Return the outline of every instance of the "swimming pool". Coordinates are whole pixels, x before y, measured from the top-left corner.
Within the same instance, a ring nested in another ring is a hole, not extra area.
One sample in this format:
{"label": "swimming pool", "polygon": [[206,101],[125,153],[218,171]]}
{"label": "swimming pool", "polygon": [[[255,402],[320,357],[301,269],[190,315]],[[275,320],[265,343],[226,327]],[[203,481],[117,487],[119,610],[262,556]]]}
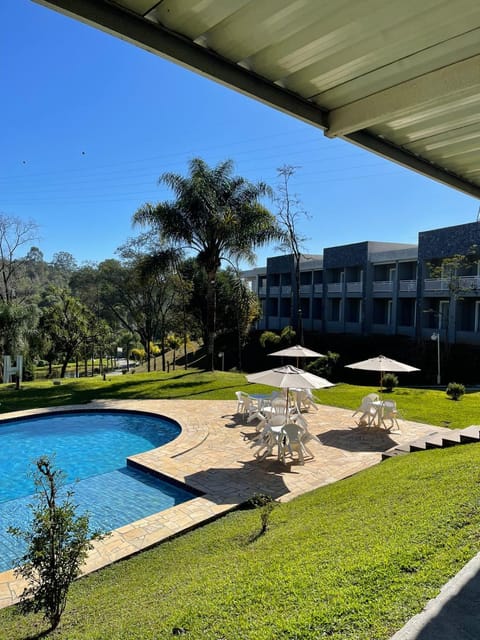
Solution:
{"label": "swimming pool", "polygon": [[181,486],[175,485],[126,465],[126,457],[161,446],[177,437],[181,430],[178,424],[168,419],[138,412],[109,410],[60,413],[0,423],[0,572],[12,568],[23,549],[22,543],[7,533],[8,526],[27,527],[30,517],[29,505],[35,488],[30,474],[34,469],[34,461],[45,454],[54,459],[55,467],[65,472],[79,512],[89,511],[92,529],[111,530],[193,498],[196,494]]}

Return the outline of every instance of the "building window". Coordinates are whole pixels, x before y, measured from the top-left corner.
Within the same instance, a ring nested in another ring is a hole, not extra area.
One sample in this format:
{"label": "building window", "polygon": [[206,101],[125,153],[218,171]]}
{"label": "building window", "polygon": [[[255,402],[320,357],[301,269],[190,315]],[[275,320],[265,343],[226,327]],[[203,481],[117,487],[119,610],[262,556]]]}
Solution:
{"label": "building window", "polygon": [[373,310],[373,320],[374,324],[385,325],[389,325],[389,313],[391,313],[391,300],[381,299],[374,299]]}
{"label": "building window", "polygon": [[323,282],[323,271],[318,270],[313,273],[314,283],[315,284],[322,284]]}
{"label": "building window", "polygon": [[310,299],[308,298],[301,298],[300,301],[300,306],[303,318],[310,318]]}
{"label": "building window", "polygon": [[358,299],[347,299],[346,306],[346,321],[350,323],[361,323],[361,318],[362,300]]}
{"label": "building window", "polygon": [[268,300],[269,310],[269,316],[278,316],[278,298],[271,298]]}
{"label": "building window", "polygon": [[282,298],[280,302],[280,315],[282,318],[286,318],[286,317],[290,318],[291,314],[291,299],[289,298]]}
{"label": "building window", "polygon": [[312,283],[312,271],[303,271],[305,272],[300,272],[300,285],[311,285]]}
{"label": "building window", "polygon": [[415,327],[415,309],[416,307],[414,299],[404,298],[406,299],[400,299],[399,301],[398,322],[399,326],[408,327]]}
{"label": "building window", "polygon": [[339,322],[341,318],[341,299],[333,298],[329,300],[329,320],[335,322]]}

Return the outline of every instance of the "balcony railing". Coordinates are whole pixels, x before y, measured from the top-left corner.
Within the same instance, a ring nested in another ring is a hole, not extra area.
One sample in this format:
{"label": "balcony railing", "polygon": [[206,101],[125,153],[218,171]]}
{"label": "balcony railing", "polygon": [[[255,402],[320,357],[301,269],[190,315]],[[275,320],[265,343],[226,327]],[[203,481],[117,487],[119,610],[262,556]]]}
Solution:
{"label": "balcony railing", "polygon": [[322,294],[323,292],[323,284],[321,283],[317,284],[314,284],[314,293],[317,294]]}
{"label": "balcony railing", "polygon": [[346,285],[347,289],[347,293],[361,293],[363,290],[363,284],[362,280],[357,282],[347,282]]}
{"label": "balcony railing", "polygon": [[373,292],[392,292],[393,290],[393,281],[388,280],[390,281],[374,281],[373,284]]}
{"label": "balcony railing", "polygon": [[459,278],[459,284],[460,288],[464,291],[473,290],[478,290],[480,287],[480,276],[463,276]]}
{"label": "balcony railing", "polygon": [[424,283],[425,287],[425,291],[448,291],[450,287],[453,289],[458,289],[461,291],[467,292],[470,290],[475,291],[480,289],[480,276],[463,276],[455,277],[451,278],[435,279],[425,279]]}
{"label": "balcony railing", "polygon": [[258,295],[262,295],[265,296],[267,291],[267,290],[266,286],[262,286],[258,288]]}
{"label": "balcony railing", "polygon": [[425,291],[448,291],[448,279],[425,279],[424,283],[424,287]]}
{"label": "balcony railing", "polygon": [[302,284],[304,285],[300,285],[300,293],[303,294],[307,295],[311,293],[312,289],[312,285],[310,284]]}
{"label": "balcony railing", "polygon": [[292,289],[291,285],[282,285],[281,288],[281,292],[282,296],[290,296],[292,291]]}
{"label": "balcony railing", "polygon": [[279,295],[280,293],[280,286],[270,286],[270,287],[269,291],[270,295]]}
{"label": "balcony railing", "polygon": [[417,281],[415,280],[400,280],[399,287],[400,292],[416,292],[417,286]]}
{"label": "balcony railing", "polygon": [[331,293],[335,293],[342,292],[343,285],[344,284],[340,282],[336,282],[334,283],[328,283],[328,292]]}

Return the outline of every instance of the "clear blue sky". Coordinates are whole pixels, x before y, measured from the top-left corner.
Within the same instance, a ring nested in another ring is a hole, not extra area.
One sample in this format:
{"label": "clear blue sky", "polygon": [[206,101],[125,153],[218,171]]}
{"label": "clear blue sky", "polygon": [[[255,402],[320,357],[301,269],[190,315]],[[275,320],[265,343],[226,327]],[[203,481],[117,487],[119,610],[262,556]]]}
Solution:
{"label": "clear blue sky", "polygon": [[[188,160],[198,156],[212,164],[230,158],[235,162],[235,172],[253,181],[263,180],[274,187],[278,184],[277,168],[283,165],[298,167],[290,186],[311,217],[303,222],[301,232],[309,238],[305,244],[306,253],[321,253],[324,247],[366,240],[416,243],[418,231],[476,221],[478,201],[344,142],[327,140],[321,131],[131,45],[28,0],[0,0],[0,120],[2,124],[0,151],[0,213],[38,222],[41,232],[37,243],[48,261],[58,251],[70,251],[80,263],[113,257],[116,248],[138,232],[131,227],[132,215],[141,204],[170,198],[170,192],[157,184],[158,176],[166,170],[186,174]],[[259,266],[274,250],[272,246],[258,254]]]}

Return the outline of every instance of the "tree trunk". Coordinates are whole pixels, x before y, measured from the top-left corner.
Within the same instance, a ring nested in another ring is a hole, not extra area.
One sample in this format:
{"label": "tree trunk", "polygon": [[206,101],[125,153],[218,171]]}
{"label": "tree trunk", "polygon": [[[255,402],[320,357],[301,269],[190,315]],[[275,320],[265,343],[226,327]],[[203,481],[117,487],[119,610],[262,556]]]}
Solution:
{"label": "tree trunk", "polygon": [[216,272],[207,273],[208,280],[207,291],[207,366],[212,372],[215,371],[215,343],[216,321]]}

